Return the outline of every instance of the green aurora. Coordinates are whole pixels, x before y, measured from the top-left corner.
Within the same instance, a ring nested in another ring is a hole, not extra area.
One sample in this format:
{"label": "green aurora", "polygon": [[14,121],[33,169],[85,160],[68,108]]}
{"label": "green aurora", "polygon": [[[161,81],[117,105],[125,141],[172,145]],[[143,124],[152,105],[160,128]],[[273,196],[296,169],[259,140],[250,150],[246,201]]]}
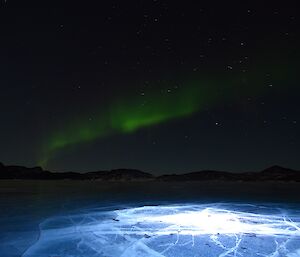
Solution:
{"label": "green aurora", "polygon": [[38,164],[43,167],[47,166],[48,161],[60,150],[67,147],[105,137],[115,134],[125,134],[132,133],[141,128],[156,125],[171,120],[189,116],[200,110],[202,104],[206,102],[202,97],[205,92],[201,92],[200,88],[189,87],[185,89],[180,89],[173,93],[164,94],[152,92],[148,94],[146,103],[143,96],[138,96],[131,98],[116,100],[113,103],[111,108],[107,112],[99,113],[95,120],[87,122],[84,118],[69,122],[62,131],[53,134],[43,149],[43,157]]}
{"label": "green aurora", "polygon": [[[89,142],[116,134],[126,134],[133,133],[142,128],[157,125],[168,121],[191,116],[196,113],[200,112],[204,108],[211,108],[229,101],[234,101],[240,97],[245,96],[254,96],[263,93],[268,90],[268,78],[266,78],[266,73],[256,71],[252,73],[248,72],[246,80],[245,75],[240,73],[233,74],[223,73],[218,76],[210,76],[209,79],[197,78],[180,83],[184,86],[171,91],[162,93],[160,90],[154,88],[146,92],[144,96],[137,94],[132,95],[128,94],[119,99],[113,99],[105,112],[99,112],[93,120],[89,121],[85,115],[75,120],[70,120],[58,131],[54,131],[47,139],[44,143],[41,151],[42,155],[38,164],[43,167],[47,167],[47,165],[60,151],[76,145]],[[273,69],[269,68],[272,75],[272,80],[279,84],[286,80],[288,71],[272,67]],[[173,88],[175,82],[169,81],[166,86]]]}

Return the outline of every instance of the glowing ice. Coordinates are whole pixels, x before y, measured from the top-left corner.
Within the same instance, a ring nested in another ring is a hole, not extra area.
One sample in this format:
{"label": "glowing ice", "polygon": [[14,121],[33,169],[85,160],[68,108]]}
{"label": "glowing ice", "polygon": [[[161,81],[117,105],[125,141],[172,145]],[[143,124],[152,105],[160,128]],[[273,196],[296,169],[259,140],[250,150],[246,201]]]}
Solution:
{"label": "glowing ice", "polygon": [[101,210],[89,210],[79,215],[56,217],[45,221],[41,226],[41,234],[38,242],[24,253],[23,257],[64,256],[108,256],[115,257],[120,256],[124,257],[147,256],[168,256],[172,257],[183,256],[248,256],[288,256],[293,257],[300,256],[300,212],[294,211],[290,212],[270,206],[243,205],[232,204],[186,205],[150,206],[107,211]]}

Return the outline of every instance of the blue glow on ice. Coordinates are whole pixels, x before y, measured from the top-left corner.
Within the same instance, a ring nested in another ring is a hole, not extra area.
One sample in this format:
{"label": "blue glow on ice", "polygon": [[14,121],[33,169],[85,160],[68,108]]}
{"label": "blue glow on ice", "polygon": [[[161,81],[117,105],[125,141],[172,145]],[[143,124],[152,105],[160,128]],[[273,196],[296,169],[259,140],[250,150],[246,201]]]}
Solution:
{"label": "blue glow on ice", "polygon": [[147,206],[114,210],[97,209],[87,210],[79,214],[55,217],[45,220],[40,226],[40,235],[38,240],[24,253],[22,257],[90,257],[94,256],[109,257],[148,257],[152,256],[161,257],[193,256],[220,257],[231,256],[264,257],[295,257],[300,256],[300,211],[295,210],[291,211],[267,205],[237,204],[187,204],[181,205]]}

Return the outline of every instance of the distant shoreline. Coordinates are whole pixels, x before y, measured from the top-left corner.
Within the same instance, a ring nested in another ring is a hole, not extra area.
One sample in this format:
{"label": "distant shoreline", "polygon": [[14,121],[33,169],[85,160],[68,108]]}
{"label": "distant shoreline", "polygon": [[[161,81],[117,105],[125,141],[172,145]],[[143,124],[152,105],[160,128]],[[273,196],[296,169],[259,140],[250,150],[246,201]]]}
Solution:
{"label": "distant shoreline", "polygon": [[0,163],[0,180],[9,180],[13,179],[26,180],[45,180],[49,181],[54,180],[88,180],[124,182],[133,181],[161,181],[168,182],[209,181],[220,181],[243,182],[264,182],[268,181],[281,182],[300,182],[300,171],[290,169],[279,166],[273,166],[261,171],[253,172],[234,173],[223,171],[205,170],[180,174],[173,174],[154,176],[153,174],[133,169],[118,169],[107,171],[98,171],[82,173],[76,172],[52,172],[44,170],[40,167],[29,168],[21,166],[6,166]]}

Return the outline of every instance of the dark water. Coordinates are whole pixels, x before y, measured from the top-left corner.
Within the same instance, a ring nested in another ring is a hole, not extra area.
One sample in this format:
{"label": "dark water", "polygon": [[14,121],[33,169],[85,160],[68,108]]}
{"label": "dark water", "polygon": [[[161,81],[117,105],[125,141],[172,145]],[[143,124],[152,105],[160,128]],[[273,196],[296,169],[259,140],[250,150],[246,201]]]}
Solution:
{"label": "dark water", "polygon": [[[175,247],[166,251],[150,247],[151,243],[139,245],[140,248],[129,249],[131,252],[120,254],[122,251],[117,252],[93,250],[92,246],[86,248],[88,244],[78,243],[78,237],[57,238],[50,236],[49,221],[55,221],[54,229],[72,227],[70,220],[81,220],[80,227],[91,223],[91,219],[94,215],[102,221],[107,218],[103,217],[99,218],[99,213],[108,213],[112,215],[114,210],[155,205],[161,206],[184,205],[211,206],[218,206],[226,203],[226,208],[238,204],[251,205],[254,210],[263,206],[268,206],[269,213],[278,209],[282,213],[287,212],[297,219],[300,202],[300,188],[298,183],[247,183],[213,182],[168,183],[164,182],[115,182],[79,181],[0,181],[0,257],[19,256],[50,256],[54,257],[77,256],[129,256],[135,254],[131,251],[135,251],[140,256],[179,256],[184,252],[186,256],[234,256],[234,251],[224,255],[225,248],[232,249],[223,244],[223,250],[210,252],[196,251],[195,243],[190,250],[190,245],[182,243],[178,252]],[[275,256],[300,256],[297,249],[294,245],[299,243],[300,249],[300,242],[294,238],[289,241],[284,241],[284,247],[290,249],[285,252],[278,251]],[[274,253],[273,248],[283,242],[273,240],[264,256]],[[244,251],[254,240],[247,241],[248,246],[240,246]],[[158,240],[173,240],[164,235]],[[222,249],[221,244],[208,249]],[[211,240],[215,243],[214,238],[207,238],[204,245]],[[246,255],[249,256],[262,256],[258,251],[257,255]],[[238,211],[244,211],[248,208],[243,207]],[[74,217],[66,221],[64,217]],[[60,249],[58,254],[52,249]],[[231,242],[232,238],[224,241]]]}

